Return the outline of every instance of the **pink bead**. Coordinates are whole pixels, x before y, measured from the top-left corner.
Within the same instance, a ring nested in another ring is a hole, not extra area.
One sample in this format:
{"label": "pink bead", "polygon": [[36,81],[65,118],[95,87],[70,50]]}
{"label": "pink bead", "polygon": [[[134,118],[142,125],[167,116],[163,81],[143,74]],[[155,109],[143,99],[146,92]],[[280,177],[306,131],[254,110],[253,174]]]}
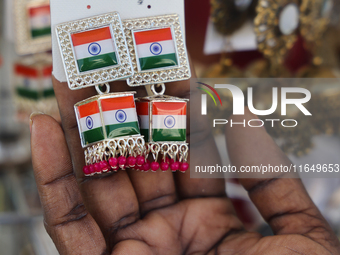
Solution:
{"label": "pink bead", "polygon": [[128,165],[130,168],[134,168],[136,164],[136,157],[131,156],[127,158],[127,161]]}
{"label": "pink bead", "polygon": [[162,162],[160,165],[161,170],[164,172],[168,170],[169,168],[169,164],[165,162]]}
{"label": "pink bead", "polygon": [[90,174],[92,174],[96,173],[96,172],[95,168],[93,164],[89,165]]}
{"label": "pink bead", "polygon": [[146,161],[143,165],[142,167],[143,171],[148,172],[150,170],[151,166],[150,162],[151,161],[147,160]]}
{"label": "pink bead", "polygon": [[112,168],[116,168],[118,164],[118,159],[114,157],[109,159],[109,164]]}
{"label": "pink bead", "polygon": [[180,164],[178,162],[174,162],[170,164],[170,168],[172,171],[176,171],[179,170]]}
{"label": "pink bead", "polygon": [[139,171],[140,171],[142,166],[140,166],[136,165],[134,168],[134,170]]}
{"label": "pink bead", "polygon": [[103,172],[108,172],[110,168],[109,163],[106,161],[101,161],[100,164],[101,167]]}
{"label": "pink bead", "polygon": [[183,163],[181,164],[180,165],[180,171],[185,172],[189,169],[189,164],[187,163]]}
{"label": "pink bead", "polygon": [[[166,163],[170,164],[170,158],[166,157],[165,160]],[[164,157],[163,160],[164,162]]]}
{"label": "pink bead", "polygon": [[100,163],[96,163],[94,164],[95,172],[99,174],[102,173],[102,169]]}
{"label": "pink bead", "polygon": [[91,173],[90,167],[88,166],[84,166],[83,169],[83,173],[86,175],[90,175]]}
{"label": "pink bead", "polygon": [[117,172],[119,167],[117,166],[113,167],[111,167],[112,171]]}
{"label": "pink bead", "polygon": [[151,171],[156,172],[159,168],[160,167],[158,162],[152,162],[151,165]]}
{"label": "pink bead", "polygon": [[142,166],[145,162],[145,160],[143,156],[137,156],[136,160],[138,160],[136,162],[137,166]]}
{"label": "pink bead", "polygon": [[121,155],[118,159],[118,163],[120,168],[123,169],[125,169],[125,164],[126,166],[127,161],[126,157],[122,156]]}

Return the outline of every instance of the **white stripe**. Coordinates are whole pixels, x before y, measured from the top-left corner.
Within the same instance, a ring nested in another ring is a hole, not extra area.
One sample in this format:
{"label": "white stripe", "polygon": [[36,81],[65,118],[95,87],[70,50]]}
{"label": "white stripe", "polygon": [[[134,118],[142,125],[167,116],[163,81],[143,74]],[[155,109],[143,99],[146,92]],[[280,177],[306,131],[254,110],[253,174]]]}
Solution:
{"label": "white stripe", "polygon": [[[186,129],[186,115],[153,115],[152,118],[152,128],[155,129]],[[171,128],[167,127],[165,124],[165,120],[168,116],[172,116],[175,120],[175,125]]]}
{"label": "white stripe", "polygon": [[15,81],[16,85],[16,86],[25,88],[35,90],[41,89],[41,85],[40,84],[39,79],[30,78],[26,78],[26,79],[22,76],[17,76]]}
{"label": "white stripe", "polygon": [[[102,127],[100,112],[96,114],[90,115],[80,119],[79,123],[80,123],[81,132],[83,132],[95,129],[96,128]],[[89,129],[86,124],[86,121],[87,117],[91,117],[93,122],[93,126],[92,129]]]}
{"label": "white stripe", "polygon": [[140,128],[143,129],[149,129],[149,115],[138,115],[138,118],[139,116],[141,122],[140,124]]}
{"label": "white stripe", "polygon": [[[95,56],[98,56],[109,53],[115,52],[115,48],[112,39],[108,39],[106,40],[99,41],[93,42],[99,44],[101,48],[101,52],[97,55]],[[95,57],[89,53],[89,46],[91,43],[87,44],[85,44],[74,47],[75,52],[77,60],[78,59],[82,59],[91,57]]]}
{"label": "white stripe", "polygon": [[33,29],[39,29],[49,27],[51,26],[50,15],[37,15],[39,16],[35,16],[30,19],[31,27]]}
{"label": "white stripe", "polygon": [[[107,125],[123,124],[124,123],[135,122],[139,121],[137,119],[136,109],[134,108],[129,108],[125,109],[111,111],[107,111],[103,112],[104,124]],[[124,111],[126,115],[126,120],[123,122],[119,122],[116,118],[116,113],[119,111]]]}
{"label": "white stripe", "polygon": [[49,77],[44,77],[42,80],[44,90],[45,89],[52,89],[53,87],[52,83],[52,79],[49,75]]}
{"label": "white stripe", "polygon": [[[148,57],[157,56],[151,53],[150,48],[152,44],[153,43],[148,43],[144,44],[141,44],[137,45],[137,50],[138,58],[143,58]],[[176,52],[174,43],[172,40],[168,40],[166,41],[161,41],[156,43],[159,43],[162,47],[162,51],[158,56],[174,53]]]}

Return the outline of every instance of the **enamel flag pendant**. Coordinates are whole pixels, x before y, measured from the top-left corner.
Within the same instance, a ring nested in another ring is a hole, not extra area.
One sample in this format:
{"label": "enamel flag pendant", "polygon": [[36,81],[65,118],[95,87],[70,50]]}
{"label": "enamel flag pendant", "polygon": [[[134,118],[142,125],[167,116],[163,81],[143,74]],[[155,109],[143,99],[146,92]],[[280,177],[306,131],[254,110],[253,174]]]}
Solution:
{"label": "enamel flag pendant", "polygon": [[149,171],[147,170],[155,171],[160,168],[162,171],[166,171],[170,168],[174,173],[178,170],[184,172],[188,170],[189,166],[187,162],[189,146],[186,142],[187,100],[174,97],[164,96],[153,96],[149,97],[138,99],[136,103],[138,116],[140,122],[141,132],[145,139],[146,143],[146,161],[149,153],[151,153],[154,161],[149,166],[149,168],[141,168],[142,171]]}
{"label": "enamel flag pendant", "polygon": [[[125,20],[123,22],[128,45],[134,71],[133,76],[127,80],[128,86],[135,86],[152,85],[151,89],[153,96],[142,98],[137,100],[137,110],[142,133],[146,142],[146,148],[144,154],[146,163],[139,169],[142,171],[156,171],[160,168],[163,171],[170,169],[174,172],[178,170],[185,172],[189,169],[188,159],[189,147],[186,141],[187,100],[164,95],[165,89],[164,83],[186,80],[191,77],[190,68],[179,16],[176,14],[167,15],[135,19]],[[149,162],[148,158],[151,153],[154,162]],[[156,92],[156,87],[162,87],[162,92]]]}
{"label": "enamel flag pendant", "polygon": [[189,79],[191,75],[186,48],[179,17],[177,14],[167,15],[127,20],[123,20],[124,29],[134,70],[133,76],[127,80],[128,86],[139,86],[179,81]]}
{"label": "enamel flag pendant", "polygon": [[34,53],[45,52],[51,49],[51,24],[50,5],[48,0],[15,0],[14,2],[16,34],[16,50],[19,55],[34,54]]}
{"label": "enamel flag pendant", "polygon": [[21,120],[26,122],[29,116],[33,112],[44,112],[57,118],[59,117],[57,102],[54,95],[51,76],[52,76],[52,58],[51,54],[37,54],[32,56],[22,57],[14,63],[14,77],[15,95],[19,118]]}
{"label": "enamel flag pendant", "polygon": [[82,145],[85,150],[85,159],[86,165],[83,169],[84,174],[87,176],[104,173],[110,171],[124,170],[127,168],[133,168],[137,166],[141,166],[145,163],[143,155],[144,151],[144,142],[143,138],[140,134],[140,132],[133,93],[113,93],[109,94],[95,96],[78,103],[74,106],[77,118],[80,136]]}
{"label": "enamel flag pendant", "polygon": [[56,30],[69,87],[73,90],[94,86],[99,95],[87,99],[78,103],[74,106],[77,119],[81,143],[85,154],[85,165],[83,169],[84,176],[91,176],[121,169],[140,167],[145,163],[144,156],[144,140],[140,133],[134,98],[134,92],[110,93],[110,87],[109,82],[126,79],[132,76],[133,70],[119,14],[115,12],[57,25]]}
{"label": "enamel flag pendant", "polygon": [[133,70],[123,29],[120,17],[118,13],[115,12],[106,14],[69,22],[56,26],[56,31],[69,88],[72,90],[81,89],[87,87],[99,85],[118,80],[127,79],[133,75]]}

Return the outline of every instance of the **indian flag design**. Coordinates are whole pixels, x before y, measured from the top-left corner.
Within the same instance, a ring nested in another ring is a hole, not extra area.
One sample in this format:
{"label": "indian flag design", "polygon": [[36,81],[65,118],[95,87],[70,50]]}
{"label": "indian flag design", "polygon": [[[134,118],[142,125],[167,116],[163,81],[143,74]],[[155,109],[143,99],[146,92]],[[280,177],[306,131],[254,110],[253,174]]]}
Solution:
{"label": "indian flag design", "polygon": [[175,45],[172,34],[171,28],[164,28],[160,29],[156,29],[145,31],[134,32],[134,38],[135,40],[137,57],[139,62],[139,66],[141,71],[145,71],[163,68],[166,67],[177,66],[178,62]]}
{"label": "indian flag design", "polygon": [[140,135],[140,131],[137,117],[136,108],[133,96],[125,96],[123,97],[118,97],[102,99],[100,101],[103,114],[103,118],[106,131],[107,135],[107,138],[114,138],[118,137],[136,135]]}
{"label": "indian flag design", "polygon": [[84,72],[107,67],[114,66],[118,64],[116,52],[116,48],[113,40],[109,26],[88,31],[77,33],[71,35],[73,45],[76,59],[77,61],[79,72]]}
{"label": "indian flag design", "polygon": [[79,126],[79,130],[81,135],[82,145],[84,146],[97,142],[104,140],[104,136],[99,108],[97,100],[89,103],[76,107],[77,111],[78,120]]}
{"label": "indian flag design", "polygon": [[45,6],[33,7],[29,8],[29,15],[30,23],[31,35],[33,39],[45,36],[47,36],[51,35],[51,23],[50,6],[48,5],[43,5]]}
{"label": "indian flag design", "polygon": [[25,98],[36,100],[49,97],[54,96],[54,91],[53,89],[51,76],[52,70],[52,66],[46,66],[41,70],[31,67],[19,64],[16,64],[14,69],[15,73],[16,90],[18,95]]}
{"label": "indian flag design", "polygon": [[150,124],[149,117],[149,103],[147,102],[136,102],[136,106],[140,128],[141,134],[142,135],[144,136],[144,140],[148,142],[149,140],[149,122]]}
{"label": "indian flag design", "polygon": [[187,106],[186,102],[152,102],[152,140],[155,142],[170,141],[174,141],[181,142],[186,141],[186,112]]}

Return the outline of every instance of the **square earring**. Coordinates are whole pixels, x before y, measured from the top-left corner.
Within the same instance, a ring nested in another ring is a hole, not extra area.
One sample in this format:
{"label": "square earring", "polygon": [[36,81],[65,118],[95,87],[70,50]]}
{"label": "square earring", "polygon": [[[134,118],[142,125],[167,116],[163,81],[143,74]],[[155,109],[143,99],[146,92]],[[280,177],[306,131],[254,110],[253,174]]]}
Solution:
{"label": "square earring", "polygon": [[133,70],[131,60],[128,53],[128,49],[124,34],[120,17],[117,12],[106,14],[60,24],[56,27],[56,31],[69,88],[72,90],[81,89],[87,87],[101,85],[110,82],[130,78],[133,74]]}
{"label": "square earring", "polygon": [[138,86],[171,82],[190,79],[191,75],[188,59],[187,51],[185,45],[179,16],[176,14],[167,15],[134,19],[127,20],[123,20],[124,30],[134,71],[133,76],[127,80],[128,86]]}
{"label": "square earring", "polygon": [[45,52],[51,49],[51,24],[50,5],[48,0],[15,0],[14,5],[15,12],[16,38],[16,50],[19,55],[34,54],[34,53]]}

